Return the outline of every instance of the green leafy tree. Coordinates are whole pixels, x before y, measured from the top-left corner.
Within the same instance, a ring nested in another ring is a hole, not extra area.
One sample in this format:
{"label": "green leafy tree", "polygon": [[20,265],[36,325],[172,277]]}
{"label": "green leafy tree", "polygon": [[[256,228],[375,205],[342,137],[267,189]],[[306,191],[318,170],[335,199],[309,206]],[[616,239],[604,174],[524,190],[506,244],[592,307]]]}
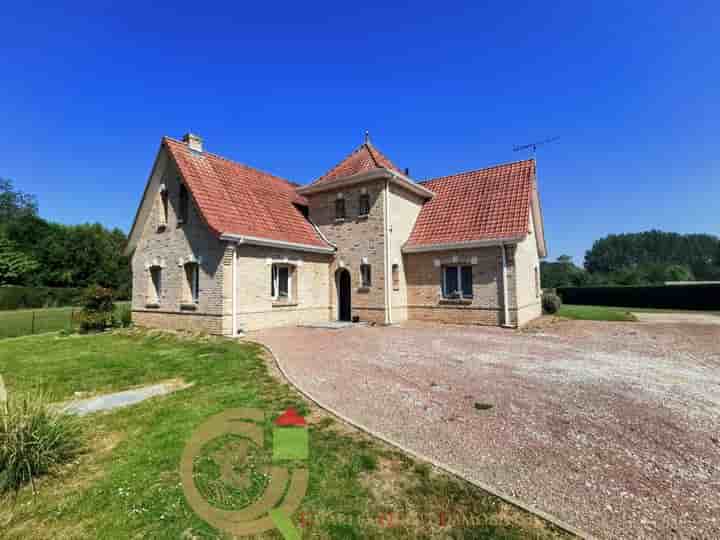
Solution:
{"label": "green leafy tree", "polygon": [[37,199],[34,195],[27,194],[21,191],[15,189],[11,180],[0,178],[0,224],[5,223],[19,217],[27,215],[36,215],[38,210]]}
{"label": "green leafy tree", "polygon": [[541,261],[541,280],[544,288],[552,288],[572,286],[581,286],[586,284],[588,280],[586,271],[574,265],[570,256],[566,255],[562,255],[554,262]]}
{"label": "green leafy tree", "polygon": [[10,284],[19,285],[26,284],[30,275],[38,270],[39,265],[36,260],[20,251],[14,243],[2,235],[0,235],[0,285],[5,285]]}

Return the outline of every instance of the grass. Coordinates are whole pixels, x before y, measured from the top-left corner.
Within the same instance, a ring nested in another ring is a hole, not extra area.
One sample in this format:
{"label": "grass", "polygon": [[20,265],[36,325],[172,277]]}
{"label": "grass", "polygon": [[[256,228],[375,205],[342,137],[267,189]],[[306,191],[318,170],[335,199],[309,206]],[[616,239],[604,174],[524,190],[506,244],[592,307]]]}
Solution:
{"label": "grass", "polygon": [[[196,428],[210,416],[232,407],[257,407],[275,415],[291,405],[308,418],[310,434],[309,488],[293,521],[303,526],[303,536],[322,539],[381,538],[409,539],[452,538],[562,538],[567,536],[548,524],[460,480],[444,474],[338,422],[304,401],[297,393],[269,372],[262,348],[214,338],[190,339],[132,329],[91,336],[49,334],[4,342],[0,348],[0,368],[10,393],[52,391],[58,400],[71,398],[75,392],[100,393],[176,378],[195,383],[191,388],[125,408],[81,418],[88,448],[74,463],[60,467],[39,482],[36,497],[25,487],[16,499],[0,499],[0,527],[4,538],[231,538],[202,521],[188,506],[180,483],[179,464],[185,443]],[[194,465],[195,483],[206,498],[221,508],[237,508],[264,491],[267,454],[249,452],[243,463],[229,463],[218,452],[230,448],[230,459],[241,451],[242,440],[208,441]],[[220,480],[224,470],[236,479],[234,487]],[[264,425],[266,438],[271,432],[271,414]],[[257,538],[279,538],[278,532],[268,532]]]}
{"label": "grass", "polygon": [[[82,307],[62,307],[60,308],[53,308],[0,311],[0,338],[18,337],[26,335],[69,330],[77,326],[76,318]],[[119,302],[115,304],[119,311],[129,304]]]}
{"label": "grass", "polygon": [[620,308],[597,306],[573,305],[563,304],[557,314],[559,316],[572,319],[581,320],[608,321],[637,321],[636,317],[629,312],[627,308]]}

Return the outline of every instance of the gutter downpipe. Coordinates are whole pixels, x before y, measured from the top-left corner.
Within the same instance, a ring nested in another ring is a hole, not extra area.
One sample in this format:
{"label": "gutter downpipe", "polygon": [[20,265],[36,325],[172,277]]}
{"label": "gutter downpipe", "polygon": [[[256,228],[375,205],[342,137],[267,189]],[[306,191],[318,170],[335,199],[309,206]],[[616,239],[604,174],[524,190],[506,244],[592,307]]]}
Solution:
{"label": "gutter downpipe", "polygon": [[237,324],[237,308],[236,310],[237,302],[237,246],[233,244],[232,253],[233,258],[232,263],[232,329],[233,339],[237,336],[238,331]]}
{"label": "gutter downpipe", "polygon": [[509,317],[508,293],[507,280],[507,264],[506,251],[505,244],[501,242],[500,247],[502,255],[502,269],[503,291],[503,302],[504,314],[503,327],[511,327]]}
{"label": "gutter downpipe", "polygon": [[385,184],[385,210],[384,214],[385,222],[385,237],[384,242],[385,246],[384,253],[385,264],[384,275],[385,303],[386,307],[385,312],[385,325],[392,325],[392,316],[391,309],[392,297],[390,289],[390,236],[391,232],[390,217],[390,194],[389,189],[390,183],[390,179],[386,177]]}

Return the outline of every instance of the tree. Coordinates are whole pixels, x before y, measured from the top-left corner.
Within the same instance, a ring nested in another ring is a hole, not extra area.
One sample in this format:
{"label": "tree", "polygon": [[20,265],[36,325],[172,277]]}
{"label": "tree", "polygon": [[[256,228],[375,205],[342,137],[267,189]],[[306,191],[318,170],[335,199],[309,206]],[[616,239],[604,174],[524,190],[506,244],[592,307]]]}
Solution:
{"label": "tree", "polygon": [[570,256],[562,255],[554,262],[550,262],[542,261],[540,266],[541,270],[541,281],[544,288],[552,288],[572,286],[581,286],[586,284],[587,280],[586,272],[581,268],[574,265]]}
{"label": "tree", "polygon": [[29,215],[37,215],[38,208],[37,199],[34,195],[27,194],[15,189],[11,180],[0,178],[0,224],[6,223],[18,217]]}
{"label": "tree", "polygon": [[0,235],[0,285],[5,285],[9,284],[16,285],[21,285],[26,283],[29,276],[37,270],[39,266],[37,262],[31,257],[21,252],[14,243],[2,235]]}

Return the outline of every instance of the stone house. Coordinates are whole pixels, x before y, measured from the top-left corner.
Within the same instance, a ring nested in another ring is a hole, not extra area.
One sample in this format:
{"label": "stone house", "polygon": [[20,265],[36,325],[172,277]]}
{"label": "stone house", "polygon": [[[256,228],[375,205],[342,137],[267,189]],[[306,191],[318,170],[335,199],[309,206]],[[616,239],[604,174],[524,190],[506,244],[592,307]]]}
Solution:
{"label": "stone house", "polygon": [[412,320],[519,327],[541,314],[539,260],[546,254],[534,159],[525,160],[415,183],[367,140],[321,178],[303,186],[205,151],[201,138],[189,133],[181,140],[163,138],[130,233],[128,253],[132,254],[133,287],[132,308],[134,322],[141,326],[202,331],[226,335],[269,327],[343,320],[390,324]]}

